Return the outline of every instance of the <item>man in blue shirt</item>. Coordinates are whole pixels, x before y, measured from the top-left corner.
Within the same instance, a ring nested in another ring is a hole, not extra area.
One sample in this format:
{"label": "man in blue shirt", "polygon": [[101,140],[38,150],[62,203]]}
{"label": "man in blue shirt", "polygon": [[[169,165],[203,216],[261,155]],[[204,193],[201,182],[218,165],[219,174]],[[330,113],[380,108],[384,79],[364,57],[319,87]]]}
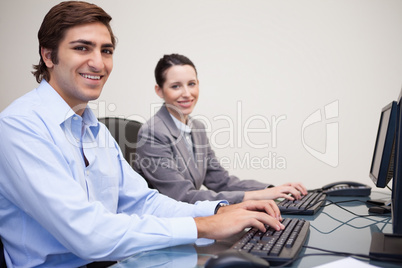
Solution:
{"label": "man in blue shirt", "polygon": [[97,99],[113,67],[113,54],[116,43],[110,24],[111,17],[98,6],[82,2],[61,2],[53,7],[45,17],[38,33],[40,60],[34,71],[39,87],[16,100],[0,114],[0,235],[3,243],[6,262],[9,267],[79,267],[95,261],[112,261],[124,259],[136,252],[195,242],[199,238],[220,239],[228,237],[250,226],[264,230],[266,224],[278,229],[283,229],[278,208],[273,201],[253,201],[223,207],[217,210],[224,201],[199,202],[194,205],[175,201],[148,188],[145,180],[134,171],[125,160],[117,144],[105,126],[99,123],[93,112],[87,107],[88,101]]}

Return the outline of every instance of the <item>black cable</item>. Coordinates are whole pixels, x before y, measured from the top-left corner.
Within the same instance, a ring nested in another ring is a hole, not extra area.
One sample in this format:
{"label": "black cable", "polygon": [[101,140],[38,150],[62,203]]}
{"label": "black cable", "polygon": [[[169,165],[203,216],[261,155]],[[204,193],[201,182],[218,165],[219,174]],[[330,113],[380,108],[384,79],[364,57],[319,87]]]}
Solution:
{"label": "black cable", "polygon": [[360,200],[349,200],[334,202],[330,200],[326,200],[331,203],[323,205],[322,207],[325,207],[331,205],[335,205],[340,208],[358,217],[374,217],[372,216],[381,217],[390,217],[390,215],[389,214],[381,215],[383,214],[373,215],[369,214],[365,215],[360,215],[353,212],[337,204],[340,204],[338,203],[356,202],[360,202],[366,204],[368,204],[364,201]]}
{"label": "black cable", "polygon": [[365,218],[374,222],[374,223],[364,226],[359,227],[350,224],[348,223],[360,217],[358,217],[352,218],[345,222],[339,220],[329,214],[325,212],[321,212],[336,221],[340,223],[342,223],[341,224],[331,230],[326,232],[322,231],[317,228],[312,224],[310,226],[317,231],[322,234],[327,234],[331,233],[345,225],[355,229],[363,229],[380,223],[384,223],[384,225],[381,230],[384,229],[387,224],[389,224],[390,218],[389,219],[375,220],[367,218]]}
{"label": "black cable", "polygon": [[[310,226],[322,234],[326,234],[331,233],[345,225],[355,229],[363,229],[379,223],[384,223],[384,225],[382,228],[383,230],[388,223],[389,225],[389,222],[391,218],[389,216],[381,215],[377,215],[380,216],[386,217],[386,219],[380,220],[376,220],[369,217],[374,216],[378,216],[376,215],[359,215],[353,212],[338,205],[339,203],[356,202],[361,202],[363,203],[365,201],[357,200],[349,200],[334,202],[330,200],[326,200],[331,203],[323,205],[323,207],[331,205],[335,205],[340,208],[354,215],[355,215],[355,217],[350,219],[345,222],[340,220],[325,212],[321,212],[341,224],[333,229],[327,232],[324,232],[316,228],[316,227],[312,225]],[[356,219],[357,218],[364,218],[373,222],[375,223],[360,227],[358,227],[348,223]]]}
{"label": "black cable", "polygon": [[401,262],[401,259],[396,258],[384,257],[371,256],[366,254],[351,253],[347,252],[343,252],[328,250],[320,248],[309,246],[302,246],[305,248],[320,251],[326,252],[336,256],[357,257],[355,258],[363,259],[379,261],[394,262]]}

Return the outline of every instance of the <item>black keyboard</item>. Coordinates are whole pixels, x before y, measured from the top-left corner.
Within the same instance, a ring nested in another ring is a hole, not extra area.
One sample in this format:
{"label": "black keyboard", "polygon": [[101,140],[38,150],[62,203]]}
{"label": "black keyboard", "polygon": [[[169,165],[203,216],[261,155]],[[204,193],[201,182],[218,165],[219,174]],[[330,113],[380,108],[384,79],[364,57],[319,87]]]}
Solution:
{"label": "black keyboard", "polygon": [[237,241],[231,248],[240,251],[245,251],[268,261],[272,265],[278,265],[295,259],[299,254],[308,236],[310,223],[303,219],[291,218],[287,218],[283,220],[282,224],[285,225],[285,229],[280,231],[276,231],[268,226],[266,233],[260,231],[256,228],[252,228]]}
{"label": "black keyboard", "polygon": [[308,215],[312,215],[316,213],[321,207],[321,206],[326,199],[326,194],[322,192],[309,192],[307,195],[303,196],[300,200],[296,200],[292,201],[286,199],[281,201],[277,204],[282,214],[289,214]]}

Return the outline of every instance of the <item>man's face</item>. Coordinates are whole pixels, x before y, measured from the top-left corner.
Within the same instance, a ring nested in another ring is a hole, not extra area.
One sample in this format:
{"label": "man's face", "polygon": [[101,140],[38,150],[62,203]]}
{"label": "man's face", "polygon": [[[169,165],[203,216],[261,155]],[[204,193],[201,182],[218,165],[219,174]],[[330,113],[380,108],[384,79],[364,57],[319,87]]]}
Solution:
{"label": "man's face", "polygon": [[51,50],[42,48],[42,56],[50,72],[50,79],[49,83],[61,96],[76,113],[81,114],[88,101],[97,99],[101,93],[102,89],[108,78],[113,68],[113,54],[114,48],[111,40],[111,36],[106,26],[99,22],[72,27],[67,30],[64,39],[60,42],[58,50],[58,64],[54,64],[50,59]]}

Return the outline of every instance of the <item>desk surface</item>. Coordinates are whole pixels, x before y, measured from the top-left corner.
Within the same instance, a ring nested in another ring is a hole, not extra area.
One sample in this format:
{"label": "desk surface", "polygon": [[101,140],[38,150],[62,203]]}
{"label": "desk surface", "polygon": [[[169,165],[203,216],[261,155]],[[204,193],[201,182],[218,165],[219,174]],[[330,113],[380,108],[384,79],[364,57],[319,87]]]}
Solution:
{"label": "desk surface", "polygon": [[[346,209],[353,212],[358,215],[368,215],[368,208],[364,201],[369,198],[358,197],[329,197],[326,199],[336,202],[350,200],[359,200],[363,202],[355,201],[351,202],[339,203],[341,207],[332,204],[325,207],[315,215],[309,216],[300,216],[283,215],[283,217],[294,217],[303,218],[311,222],[310,233],[305,246],[340,252],[344,252],[369,255],[371,240],[371,233],[375,232],[392,233],[391,215],[383,216],[378,216],[362,217],[356,216],[345,210]],[[203,267],[206,261],[212,256],[229,248],[239,237],[233,237],[230,239],[222,241],[218,241],[211,245],[205,246],[188,245],[168,248],[152,251],[139,253],[113,266],[113,268],[121,267],[172,267],[176,268],[187,267]],[[336,256],[304,256],[293,263],[291,267],[313,267],[344,258]],[[401,264],[380,262],[369,262],[370,264],[381,267],[400,267]],[[371,195],[371,199],[386,199],[390,196],[380,192],[376,192],[374,188]],[[324,252],[309,248],[305,248],[301,251],[300,256]]]}

